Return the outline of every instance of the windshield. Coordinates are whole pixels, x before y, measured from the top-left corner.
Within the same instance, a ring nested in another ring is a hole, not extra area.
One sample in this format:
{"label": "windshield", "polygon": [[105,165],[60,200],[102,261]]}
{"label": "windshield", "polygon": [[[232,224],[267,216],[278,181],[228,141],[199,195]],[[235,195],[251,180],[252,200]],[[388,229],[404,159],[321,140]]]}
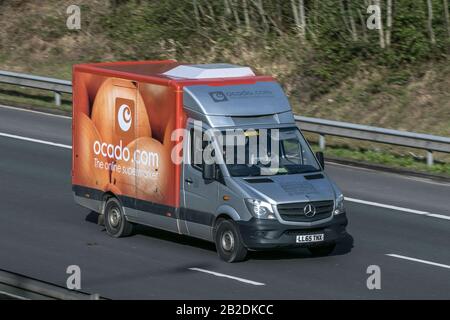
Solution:
{"label": "windshield", "polygon": [[297,127],[292,128],[245,130],[240,129],[223,131],[222,134],[224,136],[222,148],[223,152],[223,159],[231,176],[237,176],[241,177],[250,176],[293,174],[315,172],[320,171],[321,169],[307,143]]}

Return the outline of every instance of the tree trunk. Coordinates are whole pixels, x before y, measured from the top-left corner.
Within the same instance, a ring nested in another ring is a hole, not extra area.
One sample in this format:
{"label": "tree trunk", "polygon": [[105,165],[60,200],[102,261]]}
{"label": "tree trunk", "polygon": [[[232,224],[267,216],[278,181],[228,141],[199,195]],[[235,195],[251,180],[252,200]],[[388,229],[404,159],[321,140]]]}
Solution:
{"label": "tree trunk", "polygon": [[357,41],[358,40],[358,36],[356,27],[352,12],[351,10],[348,10],[348,14],[350,23],[352,37],[353,41]]}
{"label": "tree trunk", "polygon": [[449,7],[448,0],[443,0],[444,12],[445,19],[447,28],[448,37],[450,38],[450,24],[449,11]]}
{"label": "tree trunk", "polygon": [[238,10],[239,9],[238,7],[237,0],[230,0],[231,4],[231,8],[235,21],[236,27],[239,28],[240,26],[240,20]]}
{"label": "tree trunk", "polygon": [[208,1],[206,1],[206,3],[209,13],[210,18],[214,24],[216,22],[215,15],[213,8],[210,2]]}
{"label": "tree trunk", "polygon": [[194,14],[195,20],[198,28],[200,22],[199,9],[198,10],[197,0],[193,0]]}
{"label": "tree trunk", "polygon": [[298,8],[295,0],[291,0],[291,6],[293,14],[295,25],[297,31],[302,40],[304,40],[304,34],[302,31],[302,27],[300,17],[299,15],[300,9]]}
{"label": "tree trunk", "polygon": [[340,6],[341,16],[345,26],[351,36],[353,41],[357,41],[357,37],[355,25],[351,12],[346,6],[344,2],[345,0],[340,0]]}
{"label": "tree trunk", "polygon": [[363,35],[363,39],[366,43],[368,40],[367,31],[366,20],[363,16],[360,9],[358,9],[358,14],[360,19],[361,27]]}
{"label": "tree trunk", "polygon": [[291,6],[293,14],[295,26],[298,28],[300,28],[300,21],[297,6],[295,0],[291,0]]}
{"label": "tree trunk", "polygon": [[228,31],[228,18],[231,14],[231,10],[230,5],[228,1],[229,0],[224,0],[224,12],[222,16],[222,23],[224,31]]}
{"label": "tree trunk", "polygon": [[202,6],[200,2],[199,4],[199,1],[196,1],[199,14],[200,17],[204,17],[207,16],[207,15]]}
{"label": "tree trunk", "polygon": [[299,5],[298,3],[299,8],[299,12],[300,28],[300,34],[303,39],[305,39],[306,33],[306,21],[304,4],[304,0],[299,0]]}
{"label": "tree trunk", "polygon": [[277,25],[281,26],[283,23],[283,19],[282,4],[278,1],[276,1],[276,15],[275,20],[277,23]]}
{"label": "tree trunk", "polygon": [[387,13],[386,32],[386,47],[390,47],[391,43],[391,39],[392,21],[392,0],[387,0]]}
{"label": "tree trunk", "polygon": [[253,0],[252,1],[252,2],[257,8],[262,18],[262,21],[264,25],[265,30],[267,33],[270,29],[270,25],[272,25],[274,29],[279,35],[283,35],[282,28],[281,30],[282,20],[282,14],[281,7],[279,2],[276,2],[276,9],[274,13],[276,17],[272,17],[270,14],[270,9],[267,13],[263,6],[263,0],[258,0],[258,3]]}
{"label": "tree trunk", "polygon": [[382,17],[381,11],[381,7],[380,0],[375,0],[374,3],[376,5],[380,7],[380,11],[379,28],[379,43],[381,48],[384,49],[385,49],[386,46],[384,37],[383,22],[381,17]]}
{"label": "tree trunk", "polygon": [[427,0],[428,15],[428,19],[427,23],[429,35],[430,37],[430,41],[433,45],[436,44],[436,40],[432,24],[433,22],[433,11],[432,0]]}
{"label": "tree trunk", "polygon": [[314,12],[313,20],[314,26],[316,26],[317,27],[319,23],[318,19],[319,13],[320,15],[319,2],[321,0],[314,0],[313,4]]}
{"label": "tree trunk", "polygon": [[247,32],[250,32],[250,20],[249,16],[248,5],[247,0],[243,0],[243,3],[244,19]]}
{"label": "tree trunk", "polygon": [[252,1],[252,2],[255,6],[257,9],[259,14],[260,14],[262,22],[265,32],[268,32],[269,30],[269,25],[266,17],[266,13],[264,9],[262,0],[258,0],[256,1]]}
{"label": "tree trunk", "polygon": [[224,8],[225,12],[224,12],[226,16],[229,16],[231,13],[232,12],[231,9],[230,5],[229,0],[224,0]]}

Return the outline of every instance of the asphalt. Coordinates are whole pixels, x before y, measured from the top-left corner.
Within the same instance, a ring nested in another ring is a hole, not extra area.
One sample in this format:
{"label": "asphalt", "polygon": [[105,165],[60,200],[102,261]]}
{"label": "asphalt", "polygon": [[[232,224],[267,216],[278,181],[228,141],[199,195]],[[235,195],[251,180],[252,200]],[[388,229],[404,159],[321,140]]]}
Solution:
{"label": "asphalt", "polygon": [[[107,236],[103,227],[95,224],[95,214],[74,204],[71,193],[71,153],[69,149],[1,136],[5,133],[70,145],[70,119],[45,115],[0,107],[0,269],[8,270],[41,280],[64,286],[68,276],[65,271],[69,265],[77,265],[81,267],[82,290],[114,299],[385,299],[450,299],[450,266],[450,251],[448,247],[450,236],[450,220],[429,217],[403,211],[352,202],[346,203],[349,221],[348,236],[330,257],[312,258],[306,250],[301,249],[251,253],[249,259],[242,263],[228,264],[219,260],[212,244],[206,242],[141,226],[135,236],[115,240]],[[327,171],[342,189],[347,197],[450,216],[450,186],[443,183],[350,167],[327,164]],[[367,289],[367,268],[371,265],[378,265],[381,271],[381,290]],[[199,268],[266,284],[259,286],[189,269]],[[441,264],[440,266],[392,257],[386,254],[394,254]]]}

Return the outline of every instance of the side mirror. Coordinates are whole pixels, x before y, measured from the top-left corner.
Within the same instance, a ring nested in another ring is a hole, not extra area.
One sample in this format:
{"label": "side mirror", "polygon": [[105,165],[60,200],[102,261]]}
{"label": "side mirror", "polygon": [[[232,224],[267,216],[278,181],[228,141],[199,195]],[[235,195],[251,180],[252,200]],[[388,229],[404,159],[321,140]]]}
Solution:
{"label": "side mirror", "polygon": [[205,181],[211,181],[215,179],[217,177],[215,176],[216,170],[216,165],[214,164],[208,164],[204,163],[202,172],[202,176]]}
{"label": "side mirror", "polygon": [[324,155],[323,152],[319,152],[321,151],[317,152],[316,153],[316,157],[319,162],[319,163],[321,166],[323,170],[325,167]]}

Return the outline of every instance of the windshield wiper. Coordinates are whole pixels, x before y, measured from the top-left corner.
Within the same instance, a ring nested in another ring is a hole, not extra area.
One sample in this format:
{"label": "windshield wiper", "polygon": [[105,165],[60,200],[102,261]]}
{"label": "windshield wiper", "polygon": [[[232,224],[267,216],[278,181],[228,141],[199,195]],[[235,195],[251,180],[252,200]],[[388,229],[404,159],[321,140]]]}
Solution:
{"label": "windshield wiper", "polygon": [[303,168],[293,167],[285,166],[285,167],[288,172],[288,173],[295,174],[303,174],[307,173],[320,172],[320,170],[319,169],[315,169]]}

